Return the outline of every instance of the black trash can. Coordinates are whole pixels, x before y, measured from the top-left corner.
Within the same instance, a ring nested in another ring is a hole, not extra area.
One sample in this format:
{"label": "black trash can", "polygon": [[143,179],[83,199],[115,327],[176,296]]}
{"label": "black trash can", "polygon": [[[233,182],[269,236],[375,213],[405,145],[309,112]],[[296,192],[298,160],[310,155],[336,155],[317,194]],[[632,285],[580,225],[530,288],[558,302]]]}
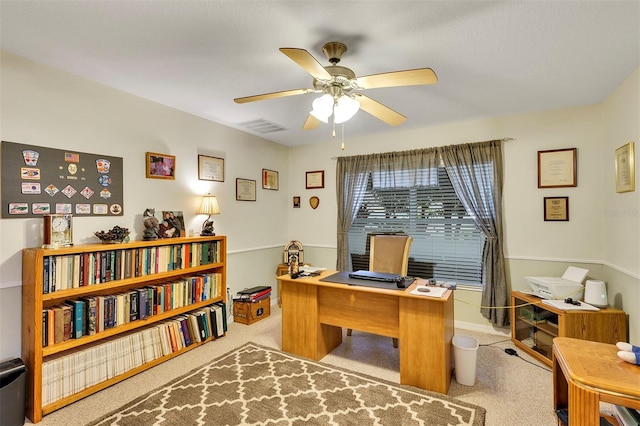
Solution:
{"label": "black trash can", "polygon": [[25,415],[25,398],[26,368],[21,359],[17,358],[11,360],[0,362],[0,425],[5,426],[19,426],[24,425]]}

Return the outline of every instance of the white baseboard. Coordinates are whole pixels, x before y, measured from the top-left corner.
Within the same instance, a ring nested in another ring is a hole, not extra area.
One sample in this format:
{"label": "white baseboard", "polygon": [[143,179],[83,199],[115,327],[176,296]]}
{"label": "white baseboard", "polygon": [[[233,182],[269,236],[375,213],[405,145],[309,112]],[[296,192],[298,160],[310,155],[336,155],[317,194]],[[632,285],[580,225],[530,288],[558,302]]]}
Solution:
{"label": "white baseboard", "polygon": [[458,321],[454,321],[454,327],[457,328],[467,330],[480,332],[488,334],[502,336],[507,338],[511,337],[511,333],[510,328],[506,327],[495,327],[489,324],[481,324],[473,323]]}

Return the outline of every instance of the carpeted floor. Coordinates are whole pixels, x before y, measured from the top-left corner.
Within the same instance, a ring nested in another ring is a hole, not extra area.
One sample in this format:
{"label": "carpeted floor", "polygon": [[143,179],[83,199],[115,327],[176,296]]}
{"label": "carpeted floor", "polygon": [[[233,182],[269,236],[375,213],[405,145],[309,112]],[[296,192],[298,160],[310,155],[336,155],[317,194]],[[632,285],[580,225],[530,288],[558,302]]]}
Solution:
{"label": "carpeted floor", "polygon": [[[557,421],[553,409],[553,384],[551,371],[518,349],[519,356],[510,356],[504,352],[504,348],[515,348],[507,336],[482,333],[475,331],[456,329],[455,333],[476,337],[481,345],[477,352],[477,378],[474,386],[463,386],[452,380],[448,395],[462,401],[486,408],[485,426],[502,426],[511,424],[521,426],[557,426]],[[271,316],[250,326],[230,322],[228,334],[220,339],[192,350],[106,389],[45,416],[39,426],[84,426],[146,394],[184,375],[200,366],[249,342],[279,350],[281,346],[281,321],[280,310],[275,304],[271,310]],[[393,348],[390,338],[354,331],[351,337],[343,336],[343,343],[320,361],[325,364],[364,374],[394,383],[399,383],[399,350]],[[418,367],[421,360],[416,360]]]}
{"label": "carpeted floor", "polygon": [[442,425],[479,426],[484,425],[485,409],[444,395],[394,383],[305,359],[252,343],[248,343],[234,350],[172,382],[120,408],[91,425],[156,425],[178,426],[190,424],[255,425],[271,424],[294,425]]}

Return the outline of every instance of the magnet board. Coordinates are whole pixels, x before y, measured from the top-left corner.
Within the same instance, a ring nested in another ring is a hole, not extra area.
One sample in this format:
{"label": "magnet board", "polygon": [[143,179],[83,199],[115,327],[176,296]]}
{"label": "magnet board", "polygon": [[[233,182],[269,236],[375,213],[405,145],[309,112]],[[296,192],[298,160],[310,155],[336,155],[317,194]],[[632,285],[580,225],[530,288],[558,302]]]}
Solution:
{"label": "magnet board", "polygon": [[52,213],[72,214],[78,216],[122,216],[124,211],[123,198],[123,158],[117,157],[1,141],[1,188],[2,218],[15,218],[36,217]]}

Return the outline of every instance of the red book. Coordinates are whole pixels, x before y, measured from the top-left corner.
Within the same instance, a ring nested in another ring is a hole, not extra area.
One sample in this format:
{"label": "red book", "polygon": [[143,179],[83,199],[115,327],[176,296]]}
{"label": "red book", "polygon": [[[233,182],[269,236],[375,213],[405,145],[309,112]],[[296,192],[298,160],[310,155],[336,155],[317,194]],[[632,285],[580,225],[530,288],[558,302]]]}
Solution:
{"label": "red book", "polygon": [[255,293],[250,295],[252,301],[259,300],[261,300],[259,299],[264,297],[262,296],[269,295],[271,292],[271,288],[269,288],[257,293]]}

